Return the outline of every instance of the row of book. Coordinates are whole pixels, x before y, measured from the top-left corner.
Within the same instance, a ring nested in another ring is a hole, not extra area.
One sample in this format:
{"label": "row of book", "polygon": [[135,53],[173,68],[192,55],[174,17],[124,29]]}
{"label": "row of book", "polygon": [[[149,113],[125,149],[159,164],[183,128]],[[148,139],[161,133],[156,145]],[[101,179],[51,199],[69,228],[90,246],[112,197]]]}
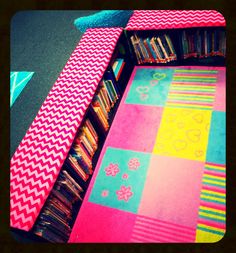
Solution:
{"label": "row of book", "polygon": [[71,228],[72,212],[73,205],[77,200],[82,200],[81,195],[83,191],[82,187],[71,177],[67,171],[63,169],[60,173],[57,181],[46,203],[44,208],[39,217],[34,229],[35,234],[42,237],[51,242],[55,242],[62,243],[67,241],[71,232]]}
{"label": "row of book", "polygon": [[181,35],[181,42],[183,54],[183,58],[186,59],[190,57],[201,58],[215,56],[221,56],[225,57],[226,49],[226,42],[225,31],[217,29],[213,30],[199,29],[195,31],[192,31],[184,30]]}
{"label": "row of book", "polygon": [[[48,241],[60,243],[67,242],[71,232],[75,214],[75,206],[79,206],[82,202],[84,194],[88,185],[87,181],[93,173],[93,158],[98,148],[99,140],[98,134],[96,130],[99,125],[106,131],[109,129],[109,118],[112,109],[119,98],[120,94],[116,80],[118,80],[125,63],[121,58],[117,58],[106,72],[92,101],[91,106],[95,114],[89,115],[82,123],[71,147],[70,150],[52,190],[36,222],[33,230],[35,234],[44,238]],[[94,124],[98,124],[98,126],[94,127]]]}
{"label": "row of book", "polygon": [[99,89],[94,98],[91,104],[94,111],[103,129],[106,131],[109,129],[109,122],[110,112],[119,98],[119,90],[115,81],[111,78],[112,79],[104,79],[101,81]]}
{"label": "row of book", "polygon": [[165,63],[176,60],[177,58],[175,50],[171,40],[168,34],[164,34],[157,37],[145,38],[138,37],[136,33],[130,37],[137,60],[138,64],[149,63]]}
{"label": "row of book", "polygon": [[73,169],[77,174],[77,176],[85,182],[86,182],[90,175],[92,175],[93,171],[92,166],[92,160],[95,153],[98,147],[98,135],[89,119],[86,119],[84,123],[80,128],[80,130],[72,146],[67,159],[65,162],[65,166],[68,168],[73,168]]}
{"label": "row of book", "polygon": [[85,183],[93,172],[92,161],[94,155],[98,147],[98,136],[90,120],[87,118],[82,125],[75,139],[56,182],[39,217],[34,229],[34,233],[42,237],[51,242],[67,242],[68,239],[71,232],[71,225],[73,210],[73,206],[77,203],[82,201],[82,197],[81,195],[84,191]]}

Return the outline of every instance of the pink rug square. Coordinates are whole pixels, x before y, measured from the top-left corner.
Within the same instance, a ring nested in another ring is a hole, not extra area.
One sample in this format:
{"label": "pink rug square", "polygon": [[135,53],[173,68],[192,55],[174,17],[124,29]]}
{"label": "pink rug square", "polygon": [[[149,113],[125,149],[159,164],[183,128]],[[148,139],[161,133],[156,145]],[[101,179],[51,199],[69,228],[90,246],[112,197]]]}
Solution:
{"label": "pink rug square", "polygon": [[188,160],[184,159],[152,155],[142,196],[138,212],[138,214],[143,215],[165,221],[183,225],[190,227],[195,228],[197,224],[199,202],[200,200],[201,183],[204,165],[205,164],[201,162]]}
{"label": "pink rug square", "polygon": [[121,105],[113,123],[106,141],[106,145],[111,147],[127,149],[135,151],[144,152],[152,152],[155,143],[155,139],[156,135],[160,122],[162,114],[163,109],[162,107],[152,106],[138,105],[125,104]]}
{"label": "pink rug square", "polygon": [[73,243],[76,242],[82,242],[93,243],[100,242],[98,243],[126,242],[130,241],[130,238],[135,221],[137,215],[127,212],[121,211],[117,209],[111,208],[88,202],[85,202],[82,207],[76,221],[70,237],[69,242]]}

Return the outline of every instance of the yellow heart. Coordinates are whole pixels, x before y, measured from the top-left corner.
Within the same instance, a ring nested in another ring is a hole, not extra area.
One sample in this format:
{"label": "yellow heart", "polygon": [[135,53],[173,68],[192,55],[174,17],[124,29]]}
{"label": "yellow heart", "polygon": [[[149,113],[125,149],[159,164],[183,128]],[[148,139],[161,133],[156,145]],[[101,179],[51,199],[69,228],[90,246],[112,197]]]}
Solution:
{"label": "yellow heart", "polygon": [[196,121],[194,122],[201,123],[203,122],[203,115],[199,113],[197,115],[196,113],[193,117],[193,119]]}
{"label": "yellow heart", "polygon": [[176,151],[180,151],[186,149],[187,145],[187,142],[183,140],[176,140],[173,144]]}
{"label": "yellow heart", "polygon": [[189,141],[190,140],[192,142],[198,142],[200,139],[201,135],[201,131],[198,129],[191,129],[187,131],[186,130],[186,135]]}
{"label": "yellow heart", "polygon": [[195,156],[198,157],[199,157],[203,156],[204,152],[201,150],[196,150],[195,152]]}

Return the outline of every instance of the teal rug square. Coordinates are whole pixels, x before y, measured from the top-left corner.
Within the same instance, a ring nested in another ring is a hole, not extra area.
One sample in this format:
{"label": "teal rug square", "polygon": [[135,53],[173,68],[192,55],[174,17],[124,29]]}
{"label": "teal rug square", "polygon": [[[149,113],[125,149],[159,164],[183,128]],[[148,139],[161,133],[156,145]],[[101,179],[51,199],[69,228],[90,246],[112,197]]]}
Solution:
{"label": "teal rug square", "polygon": [[152,67],[154,68],[137,67],[135,75],[130,87],[126,98],[125,103],[130,104],[152,105],[157,106],[165,106],[169,90],[170,84],[171,84],[174,70],[170,68],[164,69],[166,68],[158,68]]}
{"label": "teal rug square", "polygon": [[119,149],[108,147],[105,153],[89,198],[89,201],[98,204],[134,213],[137,213],[146,178],[147,171],[149,164],[151,154],[149,153],[138,152],[127,150]]}
{"label": "teal rug square", "polygon": [[226,114],[225,112],[217,111],[213,111],[212,114],[212,118],[210,128],[210,129],[207,152],[207,157],[206,161],[209,162],[219,164],[225,164],[226,162]]}

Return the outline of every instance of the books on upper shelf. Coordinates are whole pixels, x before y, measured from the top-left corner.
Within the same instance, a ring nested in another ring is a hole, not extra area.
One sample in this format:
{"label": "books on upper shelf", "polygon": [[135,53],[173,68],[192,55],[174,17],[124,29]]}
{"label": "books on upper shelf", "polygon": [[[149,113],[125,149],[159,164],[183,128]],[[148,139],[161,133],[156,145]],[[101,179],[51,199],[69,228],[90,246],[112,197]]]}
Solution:
{"label": "books on upper shelf", "polygon": [[99,89],[92,102],[91,105],[96,115],[104,130],[107,131],[109,128],[109,113],[116,102],[119,98],[119,92],[114,80],[113,81],[112,78],[107,80],[103,79],[101,82]]}
{"label": "books on upper shelf", "polygon": [[117,81],[118,81],[123,69],[125,64],[124,59],[120,58],[119,58],[115,59],[115,60],[112,66],[112,67],[116,80]]}
{"label": "books on upper shelf", "polygon": [[182,56],[183,60],[191,57],[196,58],[204,58],[214,56],[220,56],[225,57],[226,51],[226,44],[225,31],[218,29],[211,30],[207,29],[198,29],[194,31],[190,30],[186,30],[182,31],[181,36]]}
{"label": "books on upper shelf", "polygon": [[155,36],[151,37],[143,38],[138,37],[136,33],[130,37],[134,50],[137,60],[138,64],[149,63],[166,63],[172,61],[177,60],[177,57],[171,40],[168,34],[164,34],[156,37]]}

